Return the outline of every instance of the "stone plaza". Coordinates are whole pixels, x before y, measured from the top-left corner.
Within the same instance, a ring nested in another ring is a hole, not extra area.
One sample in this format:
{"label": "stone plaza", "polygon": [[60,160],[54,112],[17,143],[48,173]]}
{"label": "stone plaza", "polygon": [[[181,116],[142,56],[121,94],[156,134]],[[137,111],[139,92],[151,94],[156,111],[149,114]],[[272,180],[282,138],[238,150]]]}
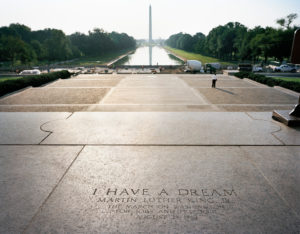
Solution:
{"label": "stone plaza", "polygon": [[35,89],[31,87],[4,97],[0,98],[0,176],[1,180],[0,199],[0,233],[300,233],[300,128],[286,126],[271,119],[273,110],[291,110],[298,101],[299,94],[279,87],[269,87],[247,79],[240,79],[225,75],[218,75],[217,89],[211,88],[211,75],[153,74],[102,75],[90,74],[57,81]]}

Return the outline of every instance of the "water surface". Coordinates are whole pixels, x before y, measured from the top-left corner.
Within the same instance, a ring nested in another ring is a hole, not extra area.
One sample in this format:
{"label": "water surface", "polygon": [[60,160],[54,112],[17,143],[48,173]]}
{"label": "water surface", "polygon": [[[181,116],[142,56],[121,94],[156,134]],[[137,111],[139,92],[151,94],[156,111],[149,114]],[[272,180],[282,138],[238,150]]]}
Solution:
{"label": "water surface", "polygon": [[166,50],[161,47],[157,46],[143,46],[145,47],[140,47],[136,49],[134,53],[127,56],[121,60],[116,64],[120,65],[179,65],[183,64],[183,62],[171,54],[169,54]]}

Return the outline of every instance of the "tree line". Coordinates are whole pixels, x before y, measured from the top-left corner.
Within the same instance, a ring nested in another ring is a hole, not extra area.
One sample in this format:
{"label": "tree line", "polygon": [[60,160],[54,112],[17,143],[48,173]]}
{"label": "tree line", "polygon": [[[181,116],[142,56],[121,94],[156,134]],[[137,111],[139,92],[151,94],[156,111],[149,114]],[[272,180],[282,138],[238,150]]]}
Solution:
{"label": "tree line", "polygon": [[252,61],[254,62],[262,60],[266,63],[269,58],[273,58],[281,62],[285,59],[289,58],[291,51],[294,33],[297,27],[295,26],[291,26],[292,21],[297,18],[297,14],[291,14],[284,18],[279,19],[275,22],[279,23],[280,28],[266,27],[264,28],[260,26],[250,29],[238,22],[230,22],[222,26],[215,27],[209,32],[207,36],[200,32],[193,35],[182,33],[171,35],[165,42],[168,46],[213,57],[224,60],[231,61]]}
{"label": "tree line", "polygon": [[82,33],[77,32],[68,36],[61,30],[55,29],[48,29],[33,31],[27,26],[19,24],[11,24],[7,27],[0,27],[0,62],[9,62],[13,65],[22,64],[30,64],[42,61],[46,62],[63,61],[84,56],[99,56],[109,52],[116,52],[121,50],[133,48],[136,46],[136,42],[134,38],[129,36],[125,33],[120,33],[114,32],[108,33],[101,29],[96,28],[92,31],[89,31],[87,35]]}

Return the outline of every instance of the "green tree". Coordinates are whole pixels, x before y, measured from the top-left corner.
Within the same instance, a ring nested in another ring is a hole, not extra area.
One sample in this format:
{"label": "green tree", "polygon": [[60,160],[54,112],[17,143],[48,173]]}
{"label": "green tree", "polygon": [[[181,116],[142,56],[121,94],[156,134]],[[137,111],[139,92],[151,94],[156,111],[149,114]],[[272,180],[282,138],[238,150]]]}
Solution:
{"label": "green tree", "polygon": [[2,61],[7,61],[11,62],[11,64],[13,67],[18,60],[25,64],[27,64],[32,61],[36,60],[36,55],[32,48],[19,38],[11,36],[2,36],[0,39],[0,53],[1,57],[0,57]]}
{"label": "green tree", "polygon": [[288,15],[284,18],[277,19],[276,22],[278,24],[282,27],[287,28],[285,29],[290,29],[291,27],[292,22],[299,16],[295,13],[292,13]]}
{"label": "green tree", "polygon": [[20,24],[16,23],[18,24],[10,24],[9,26],[10,30],[11,30],[16,33],[15,34],[19,36],[19,38],[23,40],[24,42],[29,43],[31,40],[31,29],[25,25]]}
{"label": "green tree", "polygon": [[205,49],[206,37],[203,33],[199,32],[197,33],[196,33],[193,37],[195,41],[194,48],[194,50],[195,52],[204,54],[206,53]]}
{"label": "green tree", "polygon": [[40,61],[45,59],[46,57],[46,51],[42,44],[38,41],[36,40],[32,40],[30,43],[30,44],[34,51],[36,55],[38,60],[40,60]]}
{"label": "green tree", "polygon": [[251,60],[254,62],[263,59],[265,63],[270,58],[280,61],[284,59],[288,59],[290,54],[294,30],[295,32],[296,27],[291,27],[292,22],[297,16],[297,14],[289,14],[286,18],[280,19],[277,22],[285,27],[278,29],[270,27],[263,28],[259,26],[253,29],[249,29],[238,22],[230,22],[224,25],[217,26],[211,30],[207,36],[203,34],[199,33],[193,36],[180,33],[172,35],[166,40],[166,44],[172,47],[195,52],[225,60]]}
{"label": "green tree", "polygon": [[46,50],[47,56],[46,56],[48,60],[52,61],[59,60],[65,60],[71,58],[72,53],[70,43],[63,32],[61,30],[51,29],[51,32],[50,37],[45,40],[43,44]]}

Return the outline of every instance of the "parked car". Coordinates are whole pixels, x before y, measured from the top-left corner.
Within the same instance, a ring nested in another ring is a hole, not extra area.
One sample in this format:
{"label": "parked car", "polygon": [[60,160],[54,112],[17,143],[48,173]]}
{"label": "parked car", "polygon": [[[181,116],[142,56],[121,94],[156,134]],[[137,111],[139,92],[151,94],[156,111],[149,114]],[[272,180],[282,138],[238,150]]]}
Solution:
{"label": "parked car", "polygon": [[205,65],[206,69],[208,67],[212,67],[216,69],[216,70],[220,70],[221,68],[221,64],[219,63],[206,63]]}
{"label": "parked car", "polygon": [[41,74],[40,70],[36,69],[32,69],[34,70],[22,70],[24,71],[20,72],[20,75],[37,75]]}
{"label": "parked car", "polygon": [[246,71],[251,72],[252,70],[252,65],[250,64],[239,64],[238,66],[238,70],[241,71]]}
{"label": "parked car", "polygon": [[255,72],[262,72],[263,70],[264,69],[260,66],[257,65],[253,66],[252,71]]}
{"label": "parked car", "polygon": [[296,72],[296,68],[293,66],[288,65],[284,64],[285,65],[281,65],[274,68],[274,71],[277,72]]}

